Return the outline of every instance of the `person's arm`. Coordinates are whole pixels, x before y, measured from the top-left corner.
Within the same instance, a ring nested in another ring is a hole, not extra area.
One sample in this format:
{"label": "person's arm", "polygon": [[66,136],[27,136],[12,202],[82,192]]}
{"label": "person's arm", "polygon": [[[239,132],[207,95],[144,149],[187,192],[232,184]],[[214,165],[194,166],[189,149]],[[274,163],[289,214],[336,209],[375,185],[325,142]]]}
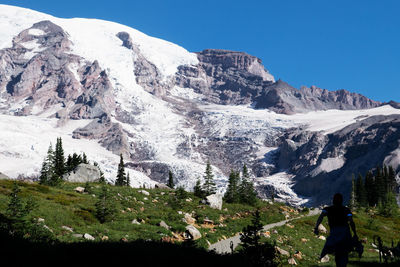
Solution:
{"label": "person's arm", "polygon": [[321,214],[320,215],[317,220],[316,225],[314,229],[314,233],[317,235],[319,234],[318,227],[322,222],[324,217],[327,215],[327,211],[326,210],[322,210]]}

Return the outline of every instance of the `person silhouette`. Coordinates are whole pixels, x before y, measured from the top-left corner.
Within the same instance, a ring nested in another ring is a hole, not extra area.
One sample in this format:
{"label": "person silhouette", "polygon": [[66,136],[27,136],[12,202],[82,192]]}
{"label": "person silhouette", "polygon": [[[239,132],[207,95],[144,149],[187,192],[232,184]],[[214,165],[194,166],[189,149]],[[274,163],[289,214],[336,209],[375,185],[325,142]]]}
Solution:
{"label": "person silhouette", "polygon": [[336,267],[346,267],[348,262],[348,255],[352,248],[352,237],[350,231],[350,226],[354,236],[353,238],[357,240],[358,238],[357,236],[355,224],[353,220],[353,216],[349,208],[343,206],[343,197],[341,193],[336,193],[333,198],[333,205],[323,209],[317,221],[313,232],[317,235],[319,234],[318,228],[326,215],[328,218],[328,223],[330,230],[329,236],[327,238],[324,246],[321,253],[320,258],[321,259],[327,254],[335,254]]}

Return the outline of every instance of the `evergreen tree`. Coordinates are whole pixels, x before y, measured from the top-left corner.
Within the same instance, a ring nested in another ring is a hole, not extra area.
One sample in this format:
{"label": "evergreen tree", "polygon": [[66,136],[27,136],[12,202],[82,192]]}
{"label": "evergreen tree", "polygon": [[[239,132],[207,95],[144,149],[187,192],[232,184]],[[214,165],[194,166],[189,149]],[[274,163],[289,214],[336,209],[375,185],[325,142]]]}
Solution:
{"label": "evergreen tree", "polygon": [[352,210],[353,209],[356,207],[357,207],[356,197],[356,193],[355,178],[354,174],[352,174],[352,188],[350,197],[349,206]]}
{"label": "evergreen tree", "polygon": [[242,176],[242,180],[240,184],[239,190],[240,202],[252,205],[256,204],[257,200],[257,194],[254,188],[253,182],[250,179],[247,167],[245,164],[243,167]]}
{"label": "evergreen tree", "polygon": [[36,204],[31,198],[25,204],[22,200],[19,195],[20,189],[16,181],[14,181],[11,194],[10,195],[10,199],[5,213],[8,218],[10,223],[9,227],[12,232],[17,231],[24,231],[27,226],[26,216],[33,210]]}
{"label": "evergreen tree", "polygon": [[367,202],[370,207],[374,206],[376,204],[375,199],[375,194],[374,181],[373,174],[369,171],[368,171],[365,176],[364,188],[365,188],[367,198]]}
{"label": "evergreen tree", "polygon": [[397,185],[396,179],[396,175],[394,170],[392,166],[389,166],[388,169],[387,190],[389,192],[395,192]]}
{"label": "evergreen tree", "polygon": [[130,176],[128,171],[126,179],[126,186],[128,186],[129,188],[130,184]]}
{"label": "evergreen tree", "polygon": [[376,173],[374,181],[375,195],[375,199],[376,203],[382,202],[382,205],[385,200],[386,190],[385,191],[386,186],[385,184],[385,180],[383,176],[382,170],[379,165],[376,169]]}
{"label": "evergreen tree", "polygon": [[104,223],[112,220],[116,211],[116,209],[114,205],[109,192],[107,188],[107,185],[103,184],[103,185],[100,192],[98,196],[98,200],[95,205],[96,210],[95,214],[96,218],[101,222],[99,223]]}
{"label": "evergreen tree", "polygon": [[82,158],[82,163],[87,164],[88,164],[88,162],[87,157],[85,153],[83,153]]}
{"label": "evergreen tree", "polygon": [[66,172],[69,172],[73,170],[72,160],[72,156],[69,154],[66,161]]}
{"label": "evergreen tree", "polygon": [[201,183],[199,178],[198,178],[195,185],[193,189],[194,195],[200,198],[204,198],[205,196],[205,194],[203,190],[202,189]]}
{"label": "evergreen tree", "polygon": [[242,250],[239,252],[242,254],[249,260],[252,266],[277,266],[274,261],[275,255],[275,247],[272,243],[266,242],[260,242],[261,238],[259,232],[264,228],[261,222],[261,218],[259,210],[257,209],[253,216],[251,224],[245,227],[240,235],[240,239],[242,243]]}
{"label": "evergreen tree", "polygon": [[174,183],[174,179],[173,174],[170,170],[169,172],[169,176],[167,186],[171,188],[172,189],[173,189],[175,185]]}
{"label": "evergreen tree", "polygon": [[356,203],[358,207],[365,207],[367,203],[367,199],[362,176],[360,173],[357,178],[355,186],[356,190],[355,191],[356,199]]}
{"label": "evergreen tree", "polygon": [[53,185],[54,183],[57,179],[54,166],[54,157],[55,159],[54,151],[52,147],[52,144],[50,143],[47,153],[47,155],[42,165],[41,173],[39,179],[39,183],[42,184],[49,185]]}
{"label": "evergreen tree", "polygon": [[210,163],[208,160],[207,164],[204,177],[204,181],[203,188],[202,188],[206,196],[213,194],[216,192],[216,186],[214,180],[214,176],[212,172],[212,168]]}
{"label": "evergreen tree", "polygon": [[76,154],[78,153],[73,153],[72,157],[71,170],[74,170],[77,166],[83,162],[81,155]]}
{"label": "evergreen tree", "polygon": [[397,216],[398,215],[399,209],[396,198],[394,193],[389,191],[386,195],[385,197],[385,201],[379,205],[378,210],[378,211],[382,216],[389,217]]}
{"label": "evergreen tree", "polygon": [[100,174],[99,182],[101,183],[105,183],[105,179],[104,174],[100,168],[97,162],[94,162],[93,165],[97,167],[98,167]]}
{"label": "evergreen tree", "polygon": [[239,173],[232,170],[231,171],[229,178],[228,185],[226,192],[224,196],[224,200],[228,203],[236,203],[240,202],[239,187],[240,178],[240,174]]}
{"label": "evergreen tree", "polygon": [[116,182],[115,180],[115,185],[120,186],[125,186],[126,184],[126,176],[125,171],[123,157],[121,153],[120,155],[120,162],[118,166],[117,177]]}
{"label": "evergreen tree", "polygon": [[60,136],[57,140],[55,148],[54,159],[54,165],[55,173],[58,177],[56,178],[61,179],[62,179],[62,177],[65,173],[65,164],[64,151],[62,145],[62,140]]}

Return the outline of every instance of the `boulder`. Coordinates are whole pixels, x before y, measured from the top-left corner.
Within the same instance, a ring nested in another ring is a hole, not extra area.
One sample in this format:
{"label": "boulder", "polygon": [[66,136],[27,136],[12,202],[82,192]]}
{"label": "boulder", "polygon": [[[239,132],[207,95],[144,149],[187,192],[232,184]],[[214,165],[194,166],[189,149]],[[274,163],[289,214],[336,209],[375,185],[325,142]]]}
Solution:
{"label": "boulder", "polygon": [[206,204],[208,205],[212,208],[222,210],[223,196],[224,195],[216,193],[218,194],[213,194],[206,197]]}
{"label": "boulder", "polygon": [[73,229],[67,226],[62,226],[61,228],[67,231],[72,232],[73,232]]}
{"label": "boulder", "polygon": [[164,221],[162,221],[158,224],[161,228],[162,227],[168,230],[170,229],[170,225],[169,227]]}
{"label": "boulder", "polygon": [[297,252],[293,254],[293,257],[299,260],[303,260],[302,259],[303,254],[299,251],[297,251]]}
{"label": "boulder", "polygon": [[131,223],[133,224],[140,225],[140,223],[136,220],[138,219],[134,219],[134,221],[133,219]]}
{"label": "boulder", "polygon": [[160,183],[156,184],[155,183],[155,188],[164,189],[171,189],[171,188],[164,184]]}
{"label": "boulder", "polygon": [[190,237],[191,239],[196,240],[200,238],[201,238],[201,234],[197,228],[196,229],[193,225],[190,225],[186,226],[186,232]]}
{"label": "boulder", "polygon": [[288,261],[289,264],[292,265],[297,265],[297,264],[294,258],[289,258]]}
{"label": "boulder", "polygon": [[325,236],[324,236],[320,235],[322,236],[317,237],[322,240],[326,240]]}
{"label": "boulder", "polygon": [[185,213],[184,215],[184,219],[183,217],[182,221],[188,224],[194,224],[196,221],[196,219],[192,217],[189,213]]}
{"label": "boulder", "polygon": [[321,257],[321,263],[324,263],[329,262],[330,258],[329,259],[329,255],[325,255],[322,259]]}
{"label": "boulder", "polygon": [[326,234],[327,233],[327,229],[322,225],[324,224],[319,224],[318,229],[319,232]]}
{"label": "boulder", "polygon": [[44,228],[52,233],[53,233],[53,230],[46,225],[43,225],[43,229]]}
{"label": "boulder", "polygon": [[105,241],[109,240],[108,236],[102,236],[101,240],[104,241]]}
{"label": "boulder", "polygon": [[82,187],[77,187],[73,190],[79,193],[84,193],[85,189]]}
{"label": "boulder", "polygon": [[96,239],[94,237],[87,233],[86,233],[82,236],[87,240],[91,240],[92,241]]}
{"label": "boulder", "polygon": [[143,194],[147,196],[151,195],[150,194],[148,191],[144,190],[139,190],[138,192]]}
{"label": "boulder", "polygon": [[89,182],[95,182],[99,180],[101,175],[99,167],[93,165],[81,163],[76,168],[76,169],[68,173],[63,176],[64,180],[70,182],[78,182],[82,183]]}
{"label": "boulder", "polygon": [[276,247],[276,249],[278,252],[278,253],[282,255],[287,256],[289,257],[290,255],[291,254],[287,251],[278,247]]}

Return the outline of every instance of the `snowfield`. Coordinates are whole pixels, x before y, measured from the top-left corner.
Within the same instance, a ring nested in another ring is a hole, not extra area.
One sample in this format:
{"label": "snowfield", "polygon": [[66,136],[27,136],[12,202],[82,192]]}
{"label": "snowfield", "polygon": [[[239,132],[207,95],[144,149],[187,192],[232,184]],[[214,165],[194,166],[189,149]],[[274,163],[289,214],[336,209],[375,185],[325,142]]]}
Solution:
{"label": "snowfield", "polygon": [[[65,155],[71,154],[75,152],[79,154],[86,153],[90,162],[98,162],[105,175],[106,179],[110,181],[114,181],[116,174],[119,161],[119,156],[103,148],[96,140],[72,139],[72,133],[76,128],[83,127],[88,124],[91,120],[75,120],[69,121],[66,125],[57,127],[58,120],[34,116],[27,116],[23,117],[7,115],[0,115],[0,168],[3,173],[12,178],[16,178],[20,175],[25,176],[35,176],[39,175],[41,166],[47,152],[48,148],[51,142],[54,150],[54,146],[58,136],[62,138]],[[132,181],[132,186],[138,187],[144,184],[149,186],[156,184],[146,176],[138,173],[133,170],[129,170],[131,177],[135,177],[135,181]]]}

